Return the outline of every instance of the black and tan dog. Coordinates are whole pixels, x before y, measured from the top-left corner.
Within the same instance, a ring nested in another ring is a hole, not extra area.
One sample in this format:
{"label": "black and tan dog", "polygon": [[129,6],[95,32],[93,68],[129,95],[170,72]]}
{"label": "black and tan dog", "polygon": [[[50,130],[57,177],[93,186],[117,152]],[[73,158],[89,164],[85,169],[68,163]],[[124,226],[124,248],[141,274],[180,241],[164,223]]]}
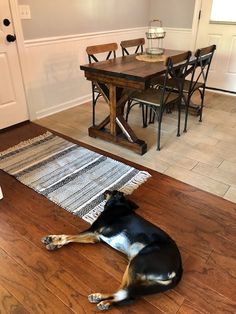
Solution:
{"label": "black and tan dog", "polygon": [[120,304],[134,299],[139,296],[151,293],[155,293],[162,292],[175,287],[180,280],[182,275],[182,266],[180,253],[175,242],[161,229],[142,218],[133,211],[139,207],[135,203],[125,198],[122,192],[114,191],[106,191],[105,196],[107,200],[102,213],[89,229],[77,235],[49,235],[43,238],[42,241],[48,250],[54,250],[59,248],[66,244],[73,242],[88,243],[105,242],[115,249],[125,254],[128,258],[129,262],[125,272],[119,289],[114,293],[109,294],[95,293],[88,296],[89,302],[97,304],[98,309],[103,310],[107,310],[111,305]]}

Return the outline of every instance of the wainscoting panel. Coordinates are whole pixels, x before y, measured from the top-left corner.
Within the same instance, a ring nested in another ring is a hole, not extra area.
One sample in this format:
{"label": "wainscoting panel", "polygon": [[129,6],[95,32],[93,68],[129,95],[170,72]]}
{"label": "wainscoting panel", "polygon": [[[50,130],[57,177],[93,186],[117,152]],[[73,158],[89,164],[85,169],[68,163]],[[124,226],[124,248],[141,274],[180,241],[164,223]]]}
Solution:
{"label": "wainscoting panel", "polygon": [[[83,103],[91,99],[91,83],[84,78],[84,74],[80,69],[80,65],[88,63],[87,56],[85,50],[87,46],[111,42],[117,42],[118,44],[123,40],[141,37],[145,37],[146,28],[136,28],[134,29],[118,30],[106,32],[68,36],[45,38],[25,41],[26,63],[26,67],[24,71],[26,86],[26,90],[30,113],[31,120],[35,120],[72,107]],[[164,47],[174,49],[181,49],[179,50],[191,49],[192,33],[192,29],[166,29],[166,37],[164,40]],[[121,49],[119,49],[117,55],[121,56]]]}

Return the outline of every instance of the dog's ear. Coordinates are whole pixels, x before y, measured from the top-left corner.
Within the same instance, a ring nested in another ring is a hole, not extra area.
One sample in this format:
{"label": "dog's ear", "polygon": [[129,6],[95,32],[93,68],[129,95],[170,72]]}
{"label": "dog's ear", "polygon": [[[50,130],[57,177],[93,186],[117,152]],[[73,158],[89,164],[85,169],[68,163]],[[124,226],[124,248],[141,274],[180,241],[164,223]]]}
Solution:
{"label": "dog's ear", "polygon": [[132,210],[135,210],[139,208],[139,206],[134,202],[130,200],[126,200],[129,206]]}

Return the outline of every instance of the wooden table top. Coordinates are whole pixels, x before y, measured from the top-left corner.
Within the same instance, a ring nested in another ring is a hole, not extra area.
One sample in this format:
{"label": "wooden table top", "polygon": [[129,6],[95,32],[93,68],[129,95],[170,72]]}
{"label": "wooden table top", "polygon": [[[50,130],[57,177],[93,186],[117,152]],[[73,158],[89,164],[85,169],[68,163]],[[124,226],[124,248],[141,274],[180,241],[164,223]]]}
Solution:
{"label": "wooden table top", "polygon": [[[130,55],[123,57],[119,57],[109,60],[97,62],[80,66],[80,69],[94,74],[105,75],[138,81],[141,82],[146,82],[155,77],[165,72],[166,68],[163,63],[163,61],[157,62],[152,62],[140,61],[136,59],[136,55]],[[182,53],[184,51],[165,49],[164,54],[166,57],[171,56]]]}

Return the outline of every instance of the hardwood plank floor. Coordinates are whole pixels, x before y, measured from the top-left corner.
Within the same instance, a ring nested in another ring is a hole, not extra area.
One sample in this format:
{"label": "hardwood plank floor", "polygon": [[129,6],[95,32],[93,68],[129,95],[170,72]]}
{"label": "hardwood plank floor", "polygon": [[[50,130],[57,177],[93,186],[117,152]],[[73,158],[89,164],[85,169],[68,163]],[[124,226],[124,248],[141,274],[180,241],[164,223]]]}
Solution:
{"label": "hardwood plank floor", "polygon": [[[88,302],[87,295],[93,292],[105,292],[114,291],[118,286],[127,263],[123,255],[102,244],[90,245],[71,244],[55,252],[47,252],[40,241],[41,236],[51,233],[76,233],[86,228],[89,224],[64,210],[0,170],[0,183],[4,196],[0,203],[0,313],[54,313],[58,314],[71,313],[97,313],[96,307]],[[183,279],[176,289],[163,294],[146,296],[131,305],[114,308],[109,313],[170,313],[236,313],[236,288],[236,240],[235,236],[236,204],[152,170],[148,169],[152,176],[148,181],[137,189],[130,197],[140,206],[138,213],[167,231],[176,241],[180,248],[183,257],[184,271]],[[12,146],[23,140],[42,134],[46,129],[32,123],[26,123],[0,133],[0,151]],[[142,170],[147,168],[125,160],[125,162]],[[105,155],[112,156],[110,153],[104,152]],[[120,156],[115,158],[124,161]]]}

